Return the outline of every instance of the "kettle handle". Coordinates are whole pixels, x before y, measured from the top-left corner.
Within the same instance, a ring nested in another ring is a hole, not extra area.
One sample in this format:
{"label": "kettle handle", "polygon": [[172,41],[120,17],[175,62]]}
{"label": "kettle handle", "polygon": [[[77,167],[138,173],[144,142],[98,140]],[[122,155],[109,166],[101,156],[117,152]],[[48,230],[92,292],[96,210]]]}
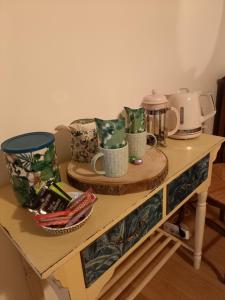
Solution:
{"label": "kettle handle", "polygon": [[201,122],[203,123],[214,116],[216,114],[216,110],[212,94],[208,93],[204,94],[201,94],[200,97],[203,97],[207,98],[212,108],[212,112],[210,112],[210,113],[206,115],[202,115],[201,118]]}
{"label": "kettle handle", "polygon": [[180,116],[178,110],[174,107],[169,107],[169,110],[173,111],[175,113],[176,119],[176,124],[175,128],[169,131],[168,131],[167,135],[170,136],[176,133],[179,128],[180,122]]}

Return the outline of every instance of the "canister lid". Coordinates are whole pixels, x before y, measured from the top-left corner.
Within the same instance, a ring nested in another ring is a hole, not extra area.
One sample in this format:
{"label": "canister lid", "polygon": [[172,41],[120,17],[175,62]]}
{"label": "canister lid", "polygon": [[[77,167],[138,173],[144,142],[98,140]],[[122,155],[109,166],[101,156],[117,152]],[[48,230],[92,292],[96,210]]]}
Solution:
{"label": "canister lid", "polygon": [[1,144],[1,150],[7,153],[21,153],[32,152],[46,147],[53,143],[55,139],[53,134],[46,132],[30,132],[32,133],[28,133],[16,136],[9,139],[8,139]]}

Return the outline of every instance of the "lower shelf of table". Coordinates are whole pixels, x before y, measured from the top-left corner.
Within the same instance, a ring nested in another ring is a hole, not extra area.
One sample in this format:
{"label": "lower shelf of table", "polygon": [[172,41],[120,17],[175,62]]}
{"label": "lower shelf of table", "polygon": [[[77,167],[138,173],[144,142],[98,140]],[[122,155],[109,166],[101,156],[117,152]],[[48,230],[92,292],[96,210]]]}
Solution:
{"label": "lower shelf of table", "polygon": [[134,299],[149,282],[183,243],[179,240],[160,229],[159,229],[149,238],[122,263],[115,271],[113,276],[110,280],[104,287],[101,292],[98,298],[100,300],[112,300],[116,299],[121,300],[123,299],[130,300]]}

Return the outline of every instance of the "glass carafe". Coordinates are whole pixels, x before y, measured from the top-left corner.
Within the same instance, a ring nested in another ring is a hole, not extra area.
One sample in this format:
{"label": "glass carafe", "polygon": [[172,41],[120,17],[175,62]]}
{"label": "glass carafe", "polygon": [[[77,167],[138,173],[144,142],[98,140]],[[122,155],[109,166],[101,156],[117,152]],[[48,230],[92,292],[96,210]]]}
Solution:
{"label": "glass carafe", "polygon": [[[156,136],[158,145],[166,146],[166,138],[169,136],[174,134],[178,129],[180,123],[180,119],[178,110],[174,107],[170,107],[167,98],[163,95],[157,93],[153,89],[152,94],[148,95],[143,98],[142,107],[145,108],[146,114],[146,123],[147,133],[153,134]],[[176,121],[176,125],[172,130],[168,130],[167,125],[168,111],[172,111],[175,115]],[[147,143],[151,145],[151,135],[147,139]]]}

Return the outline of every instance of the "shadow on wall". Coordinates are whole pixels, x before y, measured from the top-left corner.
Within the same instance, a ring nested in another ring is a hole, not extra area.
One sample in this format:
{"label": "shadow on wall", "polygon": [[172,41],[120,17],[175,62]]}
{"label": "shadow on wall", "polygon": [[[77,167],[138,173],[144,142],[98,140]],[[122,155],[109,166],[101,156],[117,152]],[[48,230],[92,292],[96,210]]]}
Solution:
{"label": "shadow on wall", "polygon": [[225,75],[225,4],[223,0],[222,16],[221,14],[220,22],[221,20],[220,25],[215,44],[214,50],[208,63],[203,73],[199,75],[196,79],[196,82],[199,86],[201,82],[205,82],[205,84],[210,86],[210,84],[213,80],[214,84],[214,92],[216,92],[217,82],[215,81]]}
{"label": "shadow on wall", "polygon": [[[225,61],[224,57],[225,47],[225,4],[223,0],[220,0],[213,4],[210,0],[201,0],[197,2],[193,0],[188,1],[180,0],[178,8],[177,21],[177,41],[178,45],[177,50],[177,64],[179,65],[181,78],[177,80],[177,84],[183,84],[183,86],[175,86],[173,92],[180,87],[188,87],[191,91],[200,90],[203,92],[209,92],[213,94],[214,100],[216,100],[216,95],[217,79],[225,75]],[[200,99],[204,114],[207,114],[211,109],[209,102],[205,100],[205,97]],[[213,118],[204,123],[204,132],[211,133],[213,125]],[[174,82],[170,84],[174,87]],[[203,11],[205,13],[199,13]]]}
{"label": "shadow on wall", "polygon": [[[197,87],[203,85],[202,76],[204,73],[210,80],[211,74],[207,72],[207,67],[209,66],[210,62],[215,55],[215,51],[220,37],[222,37],[222,26],[224,10],[224,0],[219,0],[213,3],[211,0],[200,0],[197,2],[193,0],[188,1],[184,0],[179,1],[177,20],[178,61],[184,72],[192,72],[192,78],[190,78],[189,83]],[[216,56],[217,65],[223,63],[218,61]],[[215,70],[216,65],[212,67]]]}
{"label": "shadow on wall", "polygon": [[[208,91],[212,92],[215,102],[216,100],[217,80],[225,75],[225,19],[225,4],[223,0],[222,12],[220,19],[220,25],[218,29],[218,33],[214,33],[217,34],[217,38],[215,42],[213,51],[211,57],[202,73],[196,78],[195,85],[199,87],[202,83],[206,87],[213,87],[205,90],[207,93]],[[213,123],[214,118],[205,123],[206,127],[206,132],[212,133]],[[209,110],[209,107],[206,106],[205,108],[206,114]],[[205,34],[207,35],[207,31]],[[204,109],[204,102],[203,107]]]}

